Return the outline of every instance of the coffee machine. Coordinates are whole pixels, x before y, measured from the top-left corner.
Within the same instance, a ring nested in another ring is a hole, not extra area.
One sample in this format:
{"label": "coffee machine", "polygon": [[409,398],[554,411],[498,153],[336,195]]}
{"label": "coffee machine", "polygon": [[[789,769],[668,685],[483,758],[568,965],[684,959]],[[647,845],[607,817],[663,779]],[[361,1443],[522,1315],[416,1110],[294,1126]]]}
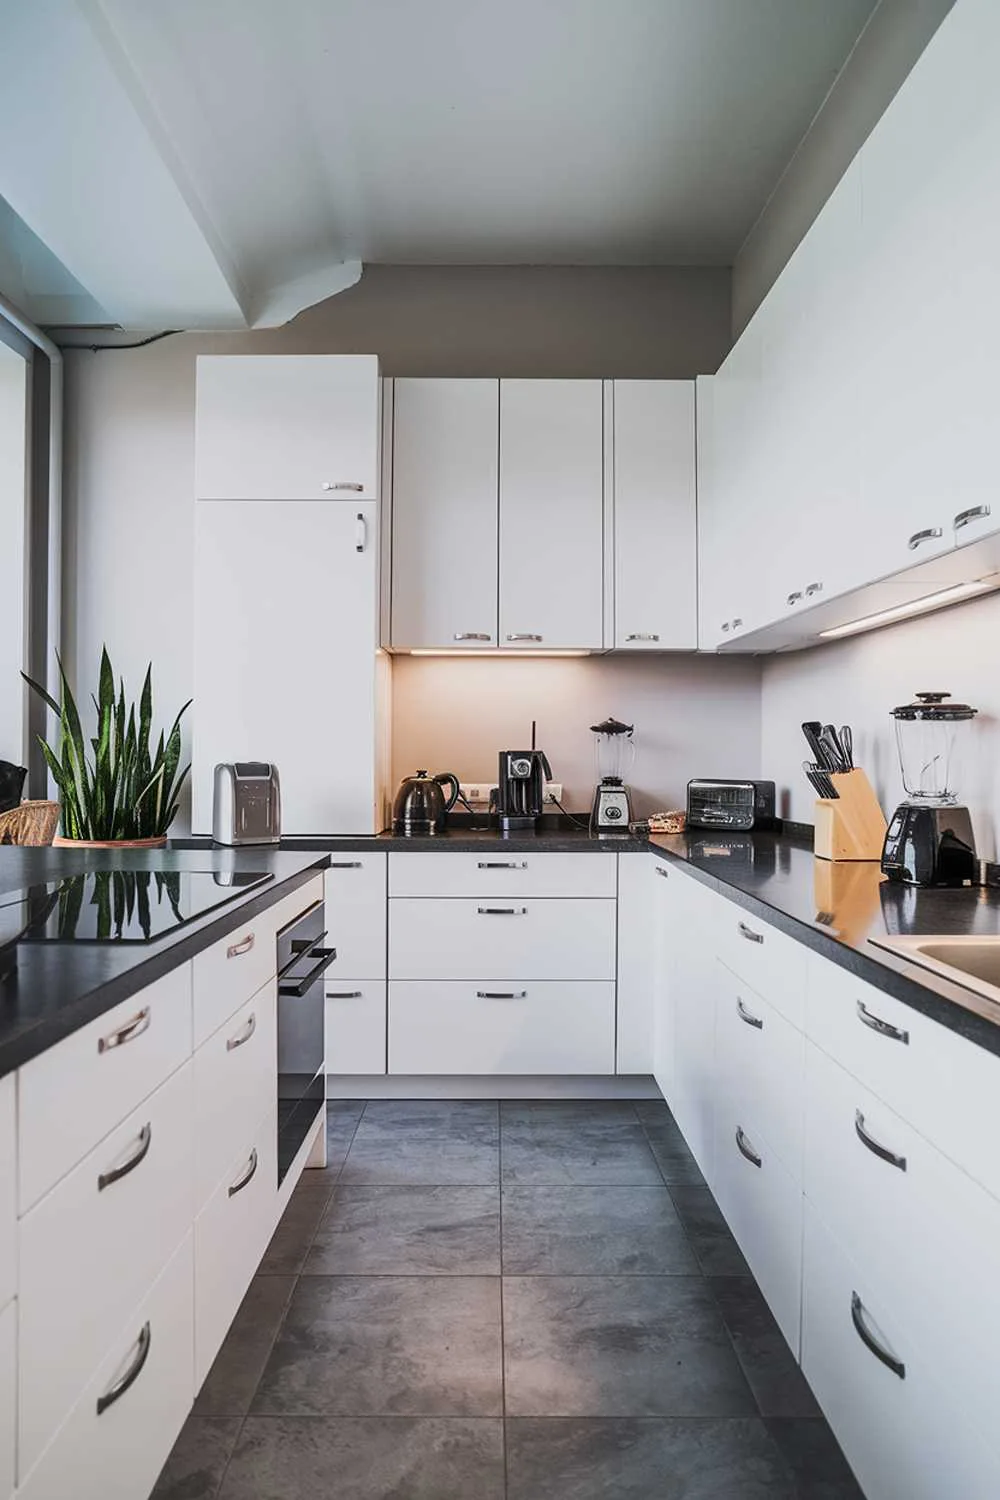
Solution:
{"label": "coffee machine", "polygon": [[978,711],[966,704],[951,702],[949,693],[917,693],[914,702],[892,710],[903,782],[907,796],[893,814],[885,839],[880,868],[890,881],[925,887],[960,887],[978,883],[978,864],[969,809],[959,804],[955,788],[960,776],[957,757],[968,726]]}
{"label": "coffee machine", "polygon": [[545,797],[545,783],[552,778],[551,768],[545,753],[533,747],[529,750],[506,750],[500,752],[497,795],[497,809],[502,833],[535,831],[543,812]]}

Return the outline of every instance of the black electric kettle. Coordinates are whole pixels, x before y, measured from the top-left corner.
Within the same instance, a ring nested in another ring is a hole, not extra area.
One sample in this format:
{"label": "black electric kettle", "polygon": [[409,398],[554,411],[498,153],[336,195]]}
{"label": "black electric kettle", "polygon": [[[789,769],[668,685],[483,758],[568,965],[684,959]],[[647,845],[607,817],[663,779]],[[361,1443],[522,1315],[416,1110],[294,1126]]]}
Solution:
{"label": "black electric kettle", "polygon": [[27,774],[27,769],[5,761],[0,761],[0,814],[16,807],[20,804],[22,791]]}
{"label": "black electric kettle", "polygon": [[[447,814],[456,803],[459,793],[459,781],[453,773],[440,773],[430,778],[426,770],[419,770],[415,776],[405,778],[400,784],[393,805],[393,833],[399,835],[423,834],[430,835],[444,833]],[[445,797],[444,786],[450,786],[450,797]]]}

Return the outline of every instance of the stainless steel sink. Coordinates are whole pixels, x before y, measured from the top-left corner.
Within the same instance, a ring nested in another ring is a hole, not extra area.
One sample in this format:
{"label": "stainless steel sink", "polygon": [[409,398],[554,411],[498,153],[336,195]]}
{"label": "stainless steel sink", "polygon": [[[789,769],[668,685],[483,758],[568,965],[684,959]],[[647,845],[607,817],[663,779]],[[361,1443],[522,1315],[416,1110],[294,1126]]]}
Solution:
{"label": "stainless steel sink", "polygon": [[871,939],[874,944],[969,988],[1000,1003],[1000,937],[978,936],[954,937],[930,935]]}

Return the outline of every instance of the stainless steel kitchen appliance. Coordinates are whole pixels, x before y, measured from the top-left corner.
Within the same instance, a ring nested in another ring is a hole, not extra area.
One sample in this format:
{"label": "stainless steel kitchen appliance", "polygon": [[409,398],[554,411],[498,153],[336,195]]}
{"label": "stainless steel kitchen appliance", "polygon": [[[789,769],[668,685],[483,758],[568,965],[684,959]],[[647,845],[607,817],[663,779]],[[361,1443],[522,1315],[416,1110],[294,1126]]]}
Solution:
{"label": "stainless steel kitchen appliance", "polygon": [[228,846],[259,844],[276,844],[280,841],[281,821],[280,783],[277,766],[269,762],[236,762],[216,765],[214,770],[213,841]]}
{"label": "stainless steel kitchen appliance", "polygon": [[277,934],[277,1138],[278,1180],[280,1184],[316,1122],[319,1111],[325,1108],[325,989],[322,976],[337,958],[336,948],[323,944],[327,936],[324,902],[317,902]]}
{"label": "stainless steel kitchen appliance", "polygon": [[598,781],[593,798],[590,821],[590,833],[602,836],[627,833],[632,814],[630,794],[625,781],[625,772],[635,759],[634,726],[611,717],[590,727],[595,736],[595,757]]}
{"label": "stainless steel kitchen appliance", "polygon": [[697,828],[713,828],[747,831],[775,826],[775,782],[761,780],[693,779],[687,785],[687,826]]}
{"label": "stainless steel kitchen appliance", "polygon": [[960,887],[978,883],[978,862],[969,808],[959,804],[955,788],[960,778],[960,755],[969,725],[978,711],[966,704],[951,702],[949,693],[927,692],[915,694],[915,701],[892,710],[906,799],[898,806],[888,826],[880,866],[890,881],[925,887]]}
{"label": "stainless steel kitchen appliance", "polygon": [[[445,832],[447,817],[459,796],[459,781],[453,773],[448,772],[429,777],[427,770],[418,770],[415,776],[404,778],[400,784],[394,800],[392,826],[395,835],[438,835]],[[450,795],[445,799],[444,786],[449,787]]]}

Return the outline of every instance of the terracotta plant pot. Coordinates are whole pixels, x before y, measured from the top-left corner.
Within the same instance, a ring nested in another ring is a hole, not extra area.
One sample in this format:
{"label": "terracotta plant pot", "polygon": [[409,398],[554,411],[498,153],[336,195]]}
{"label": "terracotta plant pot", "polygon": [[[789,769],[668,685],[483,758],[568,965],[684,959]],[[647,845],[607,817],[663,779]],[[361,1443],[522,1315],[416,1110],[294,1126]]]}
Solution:
{"label": "terracotta plant pot", "polygon": [[57,847],[84,849],[156,849],[165,847],[167,843],[167,835],[150,838],[134,840],[79,840],[56,835],[52,844]]}

